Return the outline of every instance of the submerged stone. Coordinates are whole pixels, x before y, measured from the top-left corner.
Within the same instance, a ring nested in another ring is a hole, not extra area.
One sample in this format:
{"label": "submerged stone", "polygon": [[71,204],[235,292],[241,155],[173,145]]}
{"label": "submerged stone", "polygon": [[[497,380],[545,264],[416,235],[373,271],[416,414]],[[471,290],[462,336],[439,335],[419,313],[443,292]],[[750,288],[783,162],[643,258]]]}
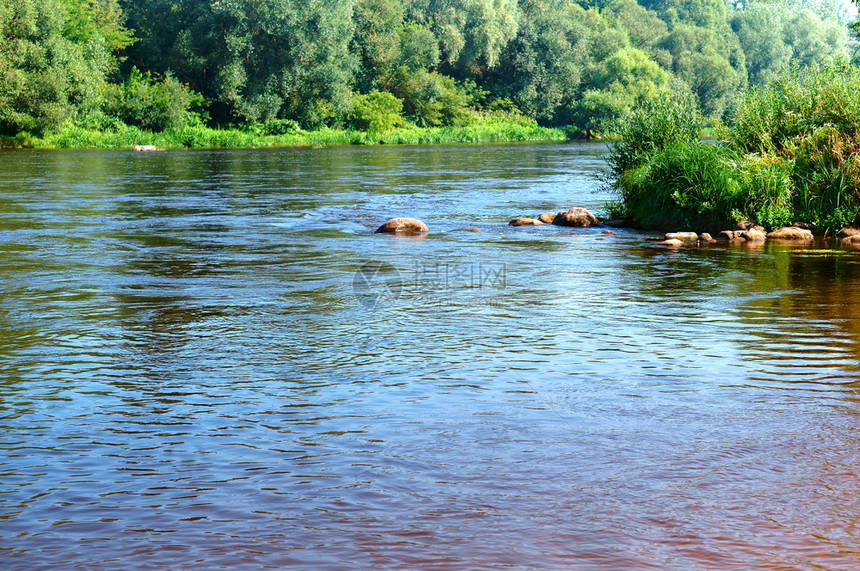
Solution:
{"label": "submerged stone", "polygon": [[516,226],[537,225],[543,225],[544,223],[539,220],[530,218],[515,218],[509,222],[509,226]]}

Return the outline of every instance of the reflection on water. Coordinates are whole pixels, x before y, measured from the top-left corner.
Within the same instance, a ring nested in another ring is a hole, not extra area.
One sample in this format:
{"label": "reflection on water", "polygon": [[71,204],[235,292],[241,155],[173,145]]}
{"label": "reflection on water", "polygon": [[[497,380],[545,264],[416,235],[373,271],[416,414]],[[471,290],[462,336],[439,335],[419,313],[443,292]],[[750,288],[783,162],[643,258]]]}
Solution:
{"label": "reflection on water", "polygon": [[[648,233],[546,227],[508,228],[508,219],[576,205],[598,210],[609,195],[600,187],[602,145],[581,144],[166,153],[74,152],[0,154],[0,368],[0,475],[0,542],[5,568],[96,567],[494,568],[857,568],[860,503],[857,498],[860,254],[823,241],[806,248],[769,243],[760,247],[653,248]],[[424,219],[434,231],[420,241],[371,233],[387,217],[407,215]],[[467,225],[483,232],[453,232]]]}

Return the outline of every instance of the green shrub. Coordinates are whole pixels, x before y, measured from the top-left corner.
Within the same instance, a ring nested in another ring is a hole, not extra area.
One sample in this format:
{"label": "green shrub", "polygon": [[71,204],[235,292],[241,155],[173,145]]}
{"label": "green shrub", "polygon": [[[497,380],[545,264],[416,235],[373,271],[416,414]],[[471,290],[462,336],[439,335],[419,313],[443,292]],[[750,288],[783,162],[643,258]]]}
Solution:
{"label": "green shrub", "polygon": [[178,81],[172,74],[167,73],[160,82],[152,78],[149,72],[142,73],[134,66],[127,82],[117,86],[110,86],[105,98],[105,113],[116,117],[125,123],[158,133],[167,129],[176,129],[201,122],[199,115],[191,110],[203,103],[203,98]]}
{"label": "green shrub", "polygon": [[731,222],[731,213],[739,210],[743,203],[743,189],[740,183],[732,174],[737,157],[734,153],[718,146],[695,141],[671,144],[651,153],[648,160],[624,171],[615,183],[622,191],[626,213],[633,216],[639,225],[652,228],[679,229],[714,229]]}
{"label": "green shrub", "polygon": [[401,67],[397,74],[394,93],[403,100],[405,114],[420,127],[443,126],[463,126],[468,124],[471,99],[470,94],[452,78],[433,72],[422,70],[413,73],[408,71],[405,67]]}
{"label": "green shrub", "polygon": [[269,119],[263,123],[263,130],[266,135],[280,136],[285,135],[294,135],[300,133],[300,127],[298,122],[288,119]]}
{"label": "green shrub", "polygon": [[697,142],[702,115],[686,101],[671,100],[656,106],[645,106],[630,115],[618,130],[620,138],[611,150],[610,163],[625,209],[646,226],[682,225],[689,227],[712,228],[714,224],[749,219],[771,229],[799,221],[808,222],[829,233],[851,223],[860,209],[860,69],[851,66],[831,65],[787,72],[764,86],[746,91],[727,125],[719,127],[720,139],[715,146]]}
{"label": "green shrub", "polygon": [[384,132],[399,127],[405,126],[405,122],[401,114],[404,102],[390,93],[375,90],[365,95],[357,94],[353,96],[353,107],[347,117],[349,127],[362,131],[377,132]]}

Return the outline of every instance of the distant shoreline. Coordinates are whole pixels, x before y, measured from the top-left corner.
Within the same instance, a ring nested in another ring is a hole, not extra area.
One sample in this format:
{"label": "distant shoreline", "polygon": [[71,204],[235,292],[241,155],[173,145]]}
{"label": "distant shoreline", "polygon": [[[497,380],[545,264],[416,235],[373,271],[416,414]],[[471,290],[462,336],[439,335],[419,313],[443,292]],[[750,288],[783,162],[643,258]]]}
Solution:
{"label": "distant shoreline", "polygon": [[541,127],[536,125],[493,121],[458,127],[397,128],[383,132],[325,129],[280,135],[261,134],[248,127],[224,129],[195,126],[155,133],[129,126],[114,130],[102,131],[70,126],[56,133],[37,136],[26,133],[0,138],[0,147],[7,149],[130,149],[136,146],[154,146],[159,149],[313,147],[344,145],[415,145],[475,143],[561,141],[573,138],[567,129]]}

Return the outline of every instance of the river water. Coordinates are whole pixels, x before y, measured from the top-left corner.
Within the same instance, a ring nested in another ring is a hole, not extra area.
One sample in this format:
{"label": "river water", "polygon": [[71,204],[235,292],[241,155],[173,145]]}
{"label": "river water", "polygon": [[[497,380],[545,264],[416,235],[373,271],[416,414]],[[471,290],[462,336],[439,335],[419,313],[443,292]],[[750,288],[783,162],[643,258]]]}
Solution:
{"label": "river water", "polygon": [[[5,569],[127,568],[474,569],[498,568],[653,569],[856,569],[860,564],[860,431],[860,254],[829,243],[669,249],[651,246],[653,233],[552,227],[509,228],[507,220],[580,205],[599,212],[610,196],[600,182],[606,148],[598,144],[170,152],[10,152],[0,154],[0,565]],[[433,230],[422,239],[373,234],[375,227],[393,216],[421,217]]]}

